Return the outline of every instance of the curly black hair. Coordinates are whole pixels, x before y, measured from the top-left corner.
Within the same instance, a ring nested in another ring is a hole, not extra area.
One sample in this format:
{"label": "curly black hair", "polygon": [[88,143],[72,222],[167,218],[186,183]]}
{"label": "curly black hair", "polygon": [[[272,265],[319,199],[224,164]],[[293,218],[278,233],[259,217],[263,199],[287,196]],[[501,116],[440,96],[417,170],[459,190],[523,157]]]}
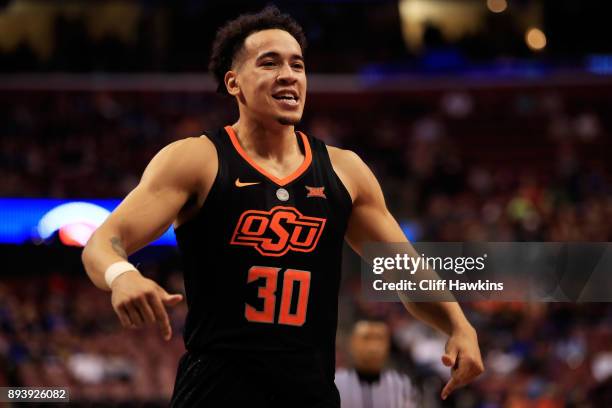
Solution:
{"label": "curly black hair", "polygon": [[287,14],[282,14],[278,8],[274,6],[268,6],[259,12],[254,14],[243,14],[235,19],[228,22],[218,30],[212,47],[212,51],[209,64],[209,70],[213,75],[217,83],[217,92],[228,95],[224,81],[224,77],[227,71],[231,70],[232,65],[235,57],[242,47],[246,38],[250,35],[256,32],[268,29],[280,29],[286,31],[294,37],[300,46],[303,53],[306,47],[306,38],[302,28],[292,17]]}

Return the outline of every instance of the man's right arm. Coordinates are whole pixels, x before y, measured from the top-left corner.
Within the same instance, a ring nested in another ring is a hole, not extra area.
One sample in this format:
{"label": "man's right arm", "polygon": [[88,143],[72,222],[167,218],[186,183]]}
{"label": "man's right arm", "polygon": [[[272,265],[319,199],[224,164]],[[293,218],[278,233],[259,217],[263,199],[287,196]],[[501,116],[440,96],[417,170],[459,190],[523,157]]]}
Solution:
{"label": "man's right arm", "polygon": [[166,338],[170,336],[166,313],[163,305],[174,305],[183,298],[179,295],[170,295],[153,281],[144,277],[136,270],[123,273],[113,281],[112,288],[106,284],[105,273],[108,267],[116,262],[125,261],[129,255],[161,236],[168,228],[191,197],[198,197],[198,204],[206,196],[217,171],[217,162],[214,147],[208,138],[201,137],[184,139],[170,144],[160,151],[151,161],[147,167],[138,186],[128,195],[91,237],[83,251],[82,260],[88,275],[96,286],[104,290],[112,290],[112,304],[124,327],[135,328],[158,321]]}

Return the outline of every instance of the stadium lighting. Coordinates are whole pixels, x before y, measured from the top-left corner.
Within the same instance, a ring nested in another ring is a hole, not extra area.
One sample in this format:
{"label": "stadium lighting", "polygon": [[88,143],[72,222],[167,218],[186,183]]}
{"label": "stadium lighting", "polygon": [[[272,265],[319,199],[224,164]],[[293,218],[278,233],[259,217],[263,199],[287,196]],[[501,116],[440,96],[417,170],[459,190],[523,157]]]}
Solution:
{"label": "stadium lighting", "polygon": [[487,0],[487,6],[490,11],[494,13],[501,13],[507,9],[507,1],[505,0]]}
{"label": "stadium lighting", "polygon": [[540,51],[546,47],[547,41],[545,34],[541,30],[537,28],[531,28],[527,30],[525,36],[525,40],[529,48],[535,51]]}

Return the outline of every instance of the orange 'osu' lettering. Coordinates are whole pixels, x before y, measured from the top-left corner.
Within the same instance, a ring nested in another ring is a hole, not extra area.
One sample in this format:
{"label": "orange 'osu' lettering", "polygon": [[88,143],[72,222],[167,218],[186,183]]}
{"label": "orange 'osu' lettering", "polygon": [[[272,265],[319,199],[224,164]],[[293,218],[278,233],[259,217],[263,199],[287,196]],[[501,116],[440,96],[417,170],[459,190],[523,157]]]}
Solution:
{"label": "orange 'osu' lettering", "polygon": [[324,218],[311,217],[302,215],[298,210],[293,207],[276,206],[269,211],[249,210],[245,211],[240,217],[230,243],[236,245],[253,246],[260,253],[265,256],[281,256],[290,251],[311,252],[316,246],[321,235],[326,222]]}

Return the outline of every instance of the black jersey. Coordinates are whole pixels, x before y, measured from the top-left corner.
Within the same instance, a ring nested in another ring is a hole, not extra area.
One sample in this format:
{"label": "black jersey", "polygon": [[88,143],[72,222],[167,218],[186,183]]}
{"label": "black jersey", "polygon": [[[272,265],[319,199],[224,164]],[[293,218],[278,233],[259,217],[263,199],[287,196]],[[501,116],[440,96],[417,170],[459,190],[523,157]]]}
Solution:
{"label": "black jersey", "polygon": [[301,166],[292,174],[281,180],[269,174],[252,161],[241,147],[231,126],[206,134],[216,147],[218,159],[218,172],[203,206],[195,217],[176,229],[177,241],[183,258],[185,287],[188,310],[184,335],[187,350],[220,353],[225,351],[266,354],[268,367],[274,370],[274,360],[299,355],[321,363],[313,366],[319,376],[333,382],[335,366],[335,338],[343,240],[352,206],[349,194],[334,171],[325,144],[321,141],[297,131],[296,137],[305,157]]}

